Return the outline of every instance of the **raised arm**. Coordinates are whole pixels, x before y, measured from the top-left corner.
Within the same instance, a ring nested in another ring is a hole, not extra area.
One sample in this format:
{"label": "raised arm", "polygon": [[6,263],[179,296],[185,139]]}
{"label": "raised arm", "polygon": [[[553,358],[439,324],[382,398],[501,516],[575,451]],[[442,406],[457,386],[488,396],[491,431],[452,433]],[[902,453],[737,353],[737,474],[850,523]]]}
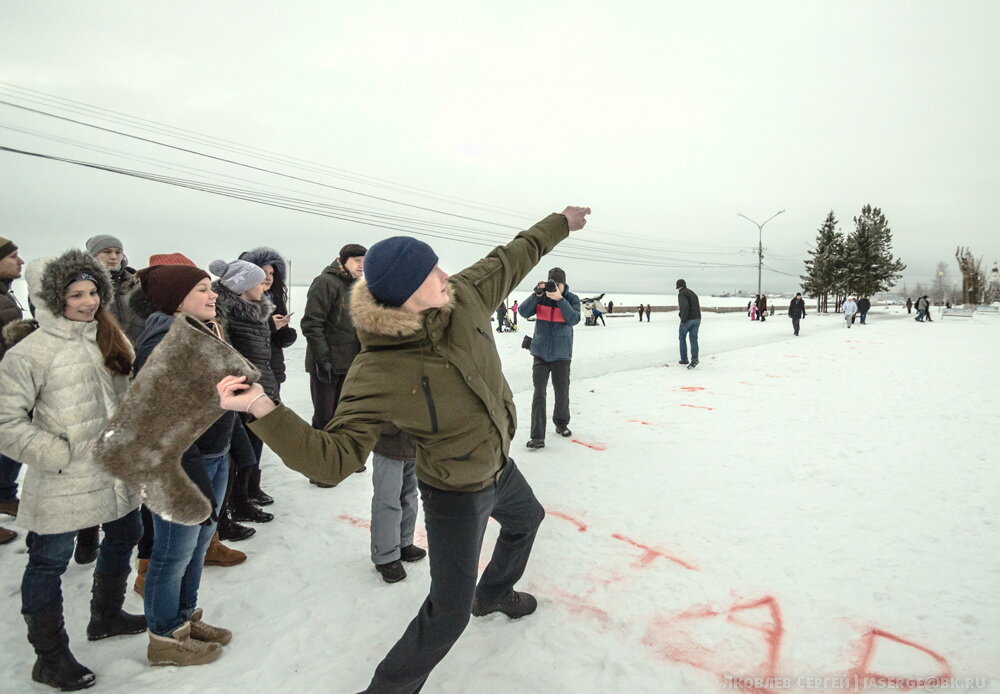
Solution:
{"label": "raised arm", "polygon": [[550,215],[527,230],[520,233],[508,244],[495,249],[483,259],[453,276],[452,281],[458,283],[466,283],[479,294],[484,311],[491,313],[507,295],[511,293],[537,264],[544,255],[548,253],[572,231],[582,229],[591,208],[581,207],[566,207],[563,213]]}

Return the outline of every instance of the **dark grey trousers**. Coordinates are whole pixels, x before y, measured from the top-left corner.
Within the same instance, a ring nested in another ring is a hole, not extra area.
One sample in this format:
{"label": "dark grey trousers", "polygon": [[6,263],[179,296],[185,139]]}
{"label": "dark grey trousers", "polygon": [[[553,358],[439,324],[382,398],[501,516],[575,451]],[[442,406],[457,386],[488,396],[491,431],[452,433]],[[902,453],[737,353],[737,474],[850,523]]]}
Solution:
{"label": "dark grey trousers", "polygon": [[[430,593],[402,636],[378,666],[366,694],[410,694],[420,691],[431,671],[457,641],[469,622],[474,597],[487,602],[500,601],[509,595],[524,572],[537,530],[545,514],[530,487],[512,460],[508,460],[497,482],[481,491],[468,493],[443,491],[419,482],[427,533],[431,582]],[[487,522],[492,516],[501,527],[492,557],[477,585],[478,564]]]}
{"label": "dark grey trousers", "polygon": [[324,383],[314,374],[310,374],[310,392],[314,408],[314,413],[311,424],[314,429],[322,430],[332,418],[340,397],[346,374],[336,374],[332,383]]}
{"label": "dark grey trousers", "polygon": [[532,404],[530,434],[531,439],[544,439],[546,427],[546,401],[549,378],[551,374],[555,398],[552,420],[556,427],[567,427],[570,421],[569,404],[569,395],[571,360],[547,362],[535,356],[532,375],[534,390]]}

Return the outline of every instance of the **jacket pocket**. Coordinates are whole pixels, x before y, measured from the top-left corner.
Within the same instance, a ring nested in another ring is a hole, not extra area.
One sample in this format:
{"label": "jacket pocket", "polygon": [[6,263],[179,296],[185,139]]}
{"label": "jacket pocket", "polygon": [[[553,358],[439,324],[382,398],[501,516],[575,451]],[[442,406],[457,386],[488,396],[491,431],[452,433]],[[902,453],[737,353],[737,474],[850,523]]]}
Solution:
{"label": "jacket pocket", "polygon": [[423,392],[428,409],[430,420],[432,433],[439,433],[439,426],[435,403],[434,402],[429,383],[429,379],[426,375],[421,378],[421,384]]}

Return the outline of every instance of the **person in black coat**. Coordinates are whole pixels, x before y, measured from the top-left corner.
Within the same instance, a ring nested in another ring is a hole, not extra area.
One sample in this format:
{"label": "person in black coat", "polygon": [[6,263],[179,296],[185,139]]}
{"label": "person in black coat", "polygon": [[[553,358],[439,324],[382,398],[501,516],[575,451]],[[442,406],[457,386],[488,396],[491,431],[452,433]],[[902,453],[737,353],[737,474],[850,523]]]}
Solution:
{"label": "person in black coat", "polygon": [[912,313],[912,309],[913,305],[912,299],[909,297],[907,297],[906,302],[906,306],[908,314]]}
{"label": "person in black coat", "polygon": [[699,354],[698,335],[701,319],[700,303],[697,295],[686,286],[685,280],[678,279],[675,287],[679,290],[678,297],[679,317],[680,321],[679,332],[680,364],[688,364],[688,352],[687,339],[690,338],[691,352],[690,368],[699,364]]}
{"label": "person in black coat", "polygon": [[791,318],[795,337],[799,335],[800,324],[800,320],[806,316],[805,303],[801,293],[797,293],[790,303],[788,310],[788,316]]}
{"label": "person in black coat", "polygon": [[871,308],[871,302],[867,297],[863,297],[858,300],[858,308],[860,316],[860,324],[866,324],[866,317]]}
{"label": "person in black coat", "polygon": [[271,369],[274,374],[280,393],[280,385],[286,381],[286,366],[283,350],[294,344],[298,336],[297,331],[290,326],[289,300],[289,286],[288,265],[284,257],[273,248],[261,247],[242,253],[238,258],[259,266],[265,273],[265,296],[274,306],[274,311],[270,318],[271,340]]}
{"label": "person in black coat", "polygon": [[[265,295],[266,274],[263,269],[252,263],[241,260],[230,262],[216,260],[211,263],[210,271],[220,278],[211,288],[218,296],[216,300],[217,311],[225,326],[230,344],[260,371],[259,382],[268,396],[275,400],[279,400],[279,385],[271,367],[272,343],[270,319],[275,307]],[[238,522],[244,521],[262,523],[273,520],[273,515],[263,511],[254,503],[251,482],[256,478],[259,491],[260,465],[264,443],[255,436],[250,440],[254,455],[254,466],[237,468],[225,510],[227,519]],[[270,496],[265,494],[264,505],[274,502]]]}
{"label": "person in black coat", "polygon": [[767,304],[767,300],[766,295],[760,294],[757,300],[758,320],[762,322],[766,321]]}

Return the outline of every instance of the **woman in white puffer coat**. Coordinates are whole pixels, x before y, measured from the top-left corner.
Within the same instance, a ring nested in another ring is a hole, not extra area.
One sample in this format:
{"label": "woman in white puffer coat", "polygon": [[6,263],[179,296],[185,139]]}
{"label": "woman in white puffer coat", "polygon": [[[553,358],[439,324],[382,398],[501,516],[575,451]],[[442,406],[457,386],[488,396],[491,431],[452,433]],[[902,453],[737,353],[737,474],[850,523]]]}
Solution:
{"label": "woman in white puffer coat", "polygon": [[57,258],[30,262],[26,274],[39,328],[8,350],[0,366],[0,450],[27,465],[17,522],[28,530],[29,556],[21,587],[22,611],[37,658],[31,678],[60,689],[79,689],[93,685],[96,676],[72,657],[63,620],[61,578],[72,556],[77,529],[103,524],[104,535],[95,569],[87,637],[91,640],[146,631],[145,618],[122,611],[132,552],[142,532],[137,497],[125,485],[99,468],[90,457],[92,445],[116,410],[126,390],[133,359],[132,347],[113,317],[104,310],[113,291],[108,273],[84,251],[70,251]]}

